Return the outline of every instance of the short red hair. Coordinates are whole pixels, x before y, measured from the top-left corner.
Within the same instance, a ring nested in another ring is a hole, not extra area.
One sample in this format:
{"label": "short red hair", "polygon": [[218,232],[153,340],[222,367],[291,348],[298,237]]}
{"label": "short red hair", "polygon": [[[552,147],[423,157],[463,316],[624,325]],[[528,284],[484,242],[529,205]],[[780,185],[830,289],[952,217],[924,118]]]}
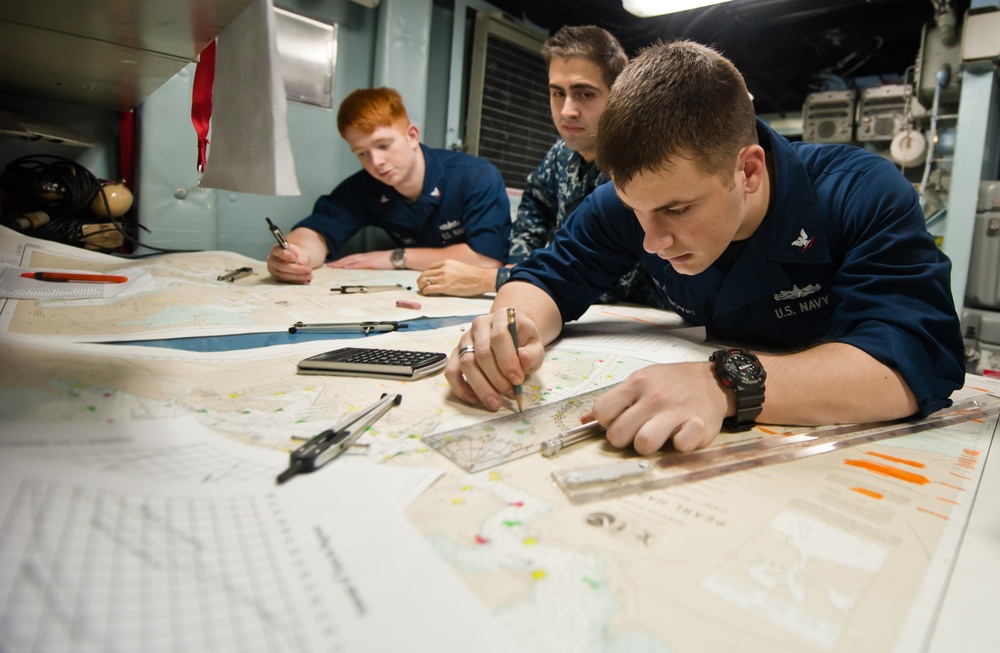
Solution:
{"label": "short red hair", "polygon": [[337,125],[341,136],[346,138],[345,131],[349,128],[354,128],[365,134],[370,134],[380,127],[392,127],[401,122],[403,127],[408,126],[410,122],[400,94],[392,88],[383,87],[379,88],[364,88],[355,90],[344,99],[339,108],[337,118]]}

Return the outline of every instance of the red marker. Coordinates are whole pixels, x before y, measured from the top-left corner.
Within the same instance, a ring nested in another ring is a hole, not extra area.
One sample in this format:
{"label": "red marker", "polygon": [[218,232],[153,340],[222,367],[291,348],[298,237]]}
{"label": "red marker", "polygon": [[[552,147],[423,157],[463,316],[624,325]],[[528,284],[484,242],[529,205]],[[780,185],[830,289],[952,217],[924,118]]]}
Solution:
{"label": "red marker", "polygon": [[44,272],[24,272],[20,277],[45,281],[62,282],[72,282],[125,283],[129,279],[125,276],[72,273]]}

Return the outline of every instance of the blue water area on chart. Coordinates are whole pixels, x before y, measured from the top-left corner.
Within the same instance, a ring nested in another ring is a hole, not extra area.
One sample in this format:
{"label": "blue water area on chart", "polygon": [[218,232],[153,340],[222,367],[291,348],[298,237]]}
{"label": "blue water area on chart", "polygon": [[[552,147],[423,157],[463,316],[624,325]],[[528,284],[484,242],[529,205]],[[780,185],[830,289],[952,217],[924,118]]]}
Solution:
{"label": "blue water area on chart", "polygon": [[[205,337],[119,341],[106,344],[147,346],[198,352],[224,352],[316,341],[352,339],[367,339],[376,338],[381,333],[328,333],[312,332],[292,334],[285,332],[241,334]],[[434,318],[418,318],[400,323],[408,325],[401,332],[423,331],[469,323],[475,315]]]}

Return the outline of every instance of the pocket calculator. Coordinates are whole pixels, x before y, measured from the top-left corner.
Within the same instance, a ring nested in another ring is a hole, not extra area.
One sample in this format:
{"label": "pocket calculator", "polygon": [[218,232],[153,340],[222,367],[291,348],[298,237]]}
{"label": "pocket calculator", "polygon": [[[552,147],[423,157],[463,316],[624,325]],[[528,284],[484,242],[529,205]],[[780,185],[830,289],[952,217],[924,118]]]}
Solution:
{"label": "pocket calculator", "polygon": [[445,353],[392,349],[347,347],[327,352],[298,361],[297,372],[304,374],[324,374],[386,378],[409,380],[421,378],[438,372],[446,365],[447,357]]}

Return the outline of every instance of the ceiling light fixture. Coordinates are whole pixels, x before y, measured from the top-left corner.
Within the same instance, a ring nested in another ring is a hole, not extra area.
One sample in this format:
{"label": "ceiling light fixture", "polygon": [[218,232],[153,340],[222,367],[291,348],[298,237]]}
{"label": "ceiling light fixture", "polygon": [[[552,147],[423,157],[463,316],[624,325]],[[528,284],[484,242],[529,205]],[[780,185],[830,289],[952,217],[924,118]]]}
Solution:
{"label": "ceiling light fixture", "polygon": [[639,17],[648,17],[684,11],[730,1],[732,0],[622,0],[622,4],[625,10]]}

